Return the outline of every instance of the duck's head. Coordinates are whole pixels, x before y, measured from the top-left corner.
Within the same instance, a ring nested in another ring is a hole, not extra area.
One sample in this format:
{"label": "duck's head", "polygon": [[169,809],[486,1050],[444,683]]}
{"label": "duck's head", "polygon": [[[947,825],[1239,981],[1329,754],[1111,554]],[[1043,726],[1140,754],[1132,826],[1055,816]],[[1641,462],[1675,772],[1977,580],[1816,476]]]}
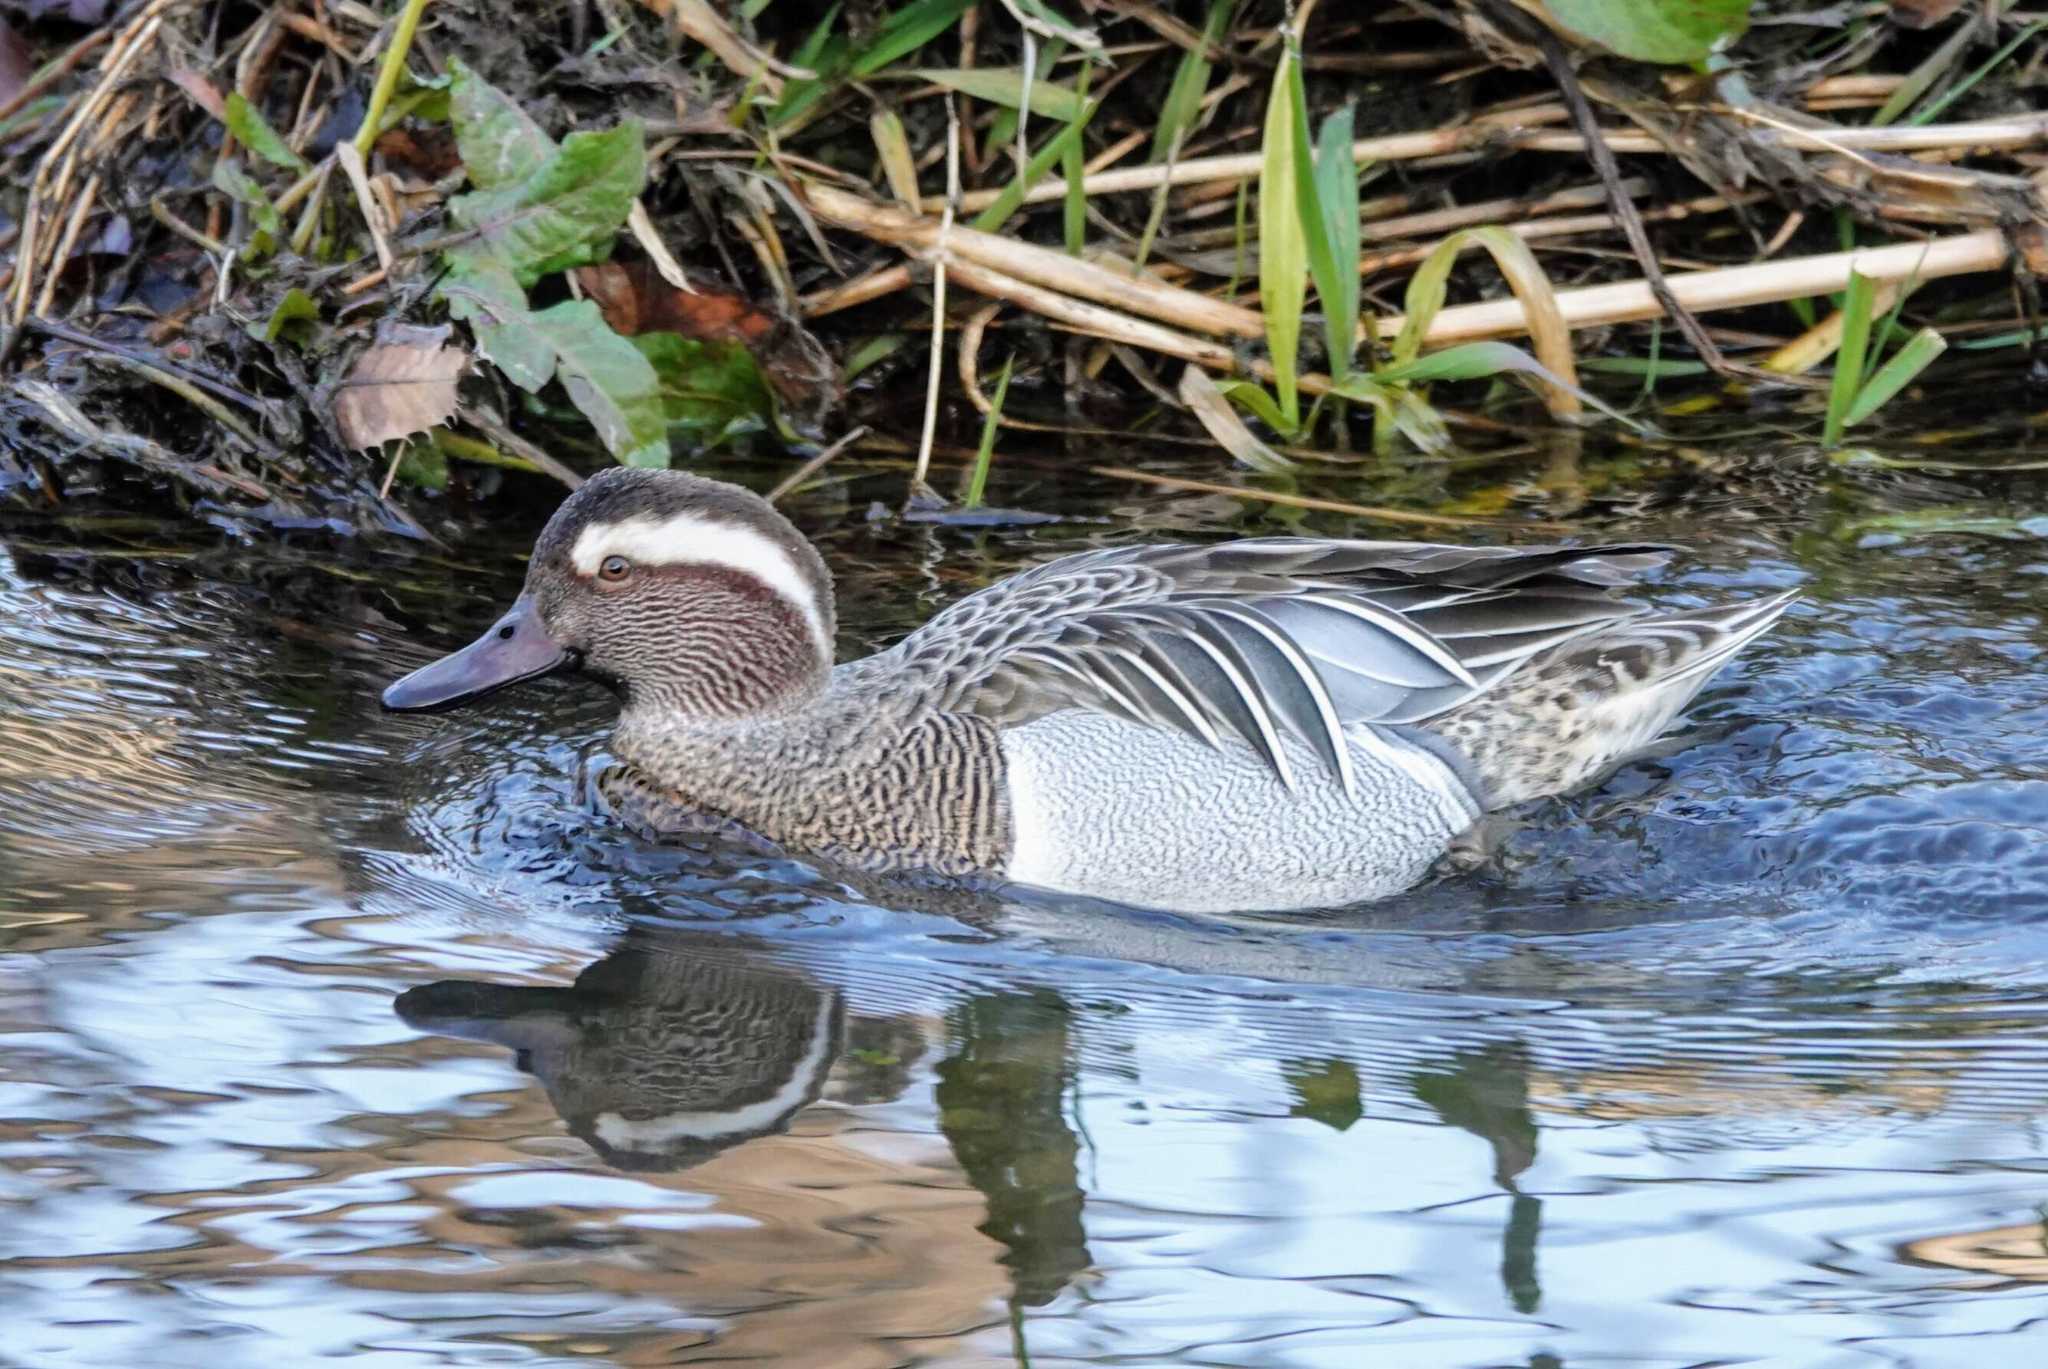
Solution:
{"label": "duck's head", "polygon": [[582,671],[619,691],[627,713],[720,719],[779,712],[799,704],[821,688],[831,669],[834,614],[830,575],[812,545],[764,499],[739,487],[678,472],[618,469],[593,476],[556,511],[536,543],[522,593],[505,615],[474,643],[395,682],[381,696],[387,710],[414,711],[448,709],[517,682],[560,672]]}

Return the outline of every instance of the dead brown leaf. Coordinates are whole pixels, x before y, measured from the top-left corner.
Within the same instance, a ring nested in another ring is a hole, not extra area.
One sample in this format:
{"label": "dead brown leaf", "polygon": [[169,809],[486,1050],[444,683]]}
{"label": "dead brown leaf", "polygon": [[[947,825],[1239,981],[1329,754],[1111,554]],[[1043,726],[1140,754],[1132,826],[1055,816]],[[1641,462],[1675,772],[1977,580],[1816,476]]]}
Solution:
{"label": "dead brown leaf", "polygon": [[828,351],[797,323],[762,309],[743,296],[707,282],[696,282],[694,291],[679,290],[663,279],[651,261],[610,262],[577,270],[576,280],[615,332],[628,336],[652,332],[673,332],[694,340],[733,343],[748,349],[764,377],[799,424],[816,422],[836,407],[839,397],[837,369]]}
{"label": "dead brown leaf", "polygon": [[345,443],[352,448],[370,448],[445,424],[454,414],[458,405],[457,381],[467,365],[468,355],[463,349],[445,345],[450,329],[388,326],[379,330],[379,343],[364,352],[333,398],[333,415]]}

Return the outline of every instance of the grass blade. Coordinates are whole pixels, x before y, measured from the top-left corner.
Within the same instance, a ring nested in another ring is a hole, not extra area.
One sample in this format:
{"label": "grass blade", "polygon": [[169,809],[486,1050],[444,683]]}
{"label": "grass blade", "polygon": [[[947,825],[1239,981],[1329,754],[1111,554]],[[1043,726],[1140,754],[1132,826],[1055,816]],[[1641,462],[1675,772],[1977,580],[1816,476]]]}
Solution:
{"label": "grass blade", "polygon": [[1829,448],[1839,444],[1862,382],[1871,334],[1871,317],[1876,287],[1872,281],[1852,269],[1842,305],[1843,323],[1841,342],[1837,354],[1824,418],[1823,445]]}
{"label": "grass blade", "polygon": [[1278,473],[1293,469],[1293,463],[1273,450],[1255,435],[1231,407],[1223,392],[1199,365],[1190,362],[1184,370],[1178,394],[1215,441],[1246,466],[1267,473]]}
{"label": "grass blade", "polygon": [[1844,416],[1843,427],[1853,426],[1867,420],[1895,396],[1947,348],[1947,341],[1932,328],[1923,328],[1905,343],[1860,390]]}
{"label": "grass blade", "polygon": [[1352,154],[1354,111],[1348,106],[1327,116],[1320,130],[1314,173],[1328,249],[1335,263],[1328,278],[1317,276],[1317,289],[1324,313],[1332,374],[1339,377],[1350,372],[1357,346],[1361,288],[1358,264],[1360,253],[1359,169]]}
{"label": "grass blade", "polygon": [[1259,292],[1284,433],[1291,437],[1299,426],[1298,360],[1301,325],[1306,298],[1308,245],[1301,214],[1302,191],[1296,184],[1303,157],[1296,145],[1296,102],[1299,90],[1298,57],[1292,42],[1285,46],[1269,97],[1263,132],[1263,157],[1258,189],[1257,218],[1259,237]]}
{"label": "grass blade", "polygon": [[986,414],[969,485],[962,502],[964,507],[970,509],[980,507],[983,501],[995,442],[1014,364],[1014,354],[1006,359],[998,376],[990,408]]}

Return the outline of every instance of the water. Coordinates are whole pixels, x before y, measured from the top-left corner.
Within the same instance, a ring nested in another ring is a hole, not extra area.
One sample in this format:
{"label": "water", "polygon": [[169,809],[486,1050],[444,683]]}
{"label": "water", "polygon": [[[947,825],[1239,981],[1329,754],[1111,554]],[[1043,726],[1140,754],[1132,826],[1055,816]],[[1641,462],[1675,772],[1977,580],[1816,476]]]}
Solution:
{"label": "water", "polygon": [[[2040,474],[1831,468],[1755,437],[1716,448],[1495,457],[1378,481],[1318,470],[1304,494],[1567,521],[1585,535],[1686,540],[1697,548],[1650,595],[1663,603],[1802,585],[1807,600],[1702,699],[1685,749],[1629,767],[1597,792],[1518,811],[1493,864],[1380,906],[1291,917],[1187,918],[1071,903],[862,887],[741,849],[647,847],[606,828],[584,805],[608,705],[588,687],[541,685],[449,719],[381,717],[375,688],[487,623],[519,573],[510,542],[454,556],[222,541],[141,520],[7,520],[0,532],[0,1355],[5,1365],[574,1364],[1432,1366],[2038,1364],[2048,1346],[2048,668],[2048,533]],[[1072,515],[1049,525],[958,529],[866,521],[902,475],[858,471],[793,505],[843,579],[846,651],[888,640],[947,600],[1035,559],[1113,539],[1281,528],[1230,500],[1063,479],[1047,464],[1005,470],[1004,502]],[[1312,513],[1308,531],[1386,530]]]}

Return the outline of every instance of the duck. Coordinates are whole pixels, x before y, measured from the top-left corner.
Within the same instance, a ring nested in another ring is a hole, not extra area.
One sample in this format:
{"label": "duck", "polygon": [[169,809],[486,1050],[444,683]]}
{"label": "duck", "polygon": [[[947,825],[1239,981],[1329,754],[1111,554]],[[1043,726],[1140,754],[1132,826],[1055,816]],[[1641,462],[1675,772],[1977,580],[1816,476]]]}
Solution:
{"label": "duck", "polygon": [[767,500],[739,486],[681,471],[619,468],[592,475],[559,506],[535,542],[521,593],[477,641],[388,685],[381,700],[388,711],[442,711],[538,677],[578,673],[612,689],[620,707],[608,747],[622,774],[613,808],[627,824],[656,835],[721,830],[856,872],[1010,886],[1180,912],[1258,912],[1339,907],[1384,899],[1415,886],[1486,814],[1589,785],[1643,752],[1733,657],[1783,616],[1795,592],[1679,612],[1654,612],[1619,595],[1675,552],[1663,544],[1476,546],[1299,537],[1110,546],[1055,558],[958,600],[887,649],[840,663],[833,579],[819,551]]}

